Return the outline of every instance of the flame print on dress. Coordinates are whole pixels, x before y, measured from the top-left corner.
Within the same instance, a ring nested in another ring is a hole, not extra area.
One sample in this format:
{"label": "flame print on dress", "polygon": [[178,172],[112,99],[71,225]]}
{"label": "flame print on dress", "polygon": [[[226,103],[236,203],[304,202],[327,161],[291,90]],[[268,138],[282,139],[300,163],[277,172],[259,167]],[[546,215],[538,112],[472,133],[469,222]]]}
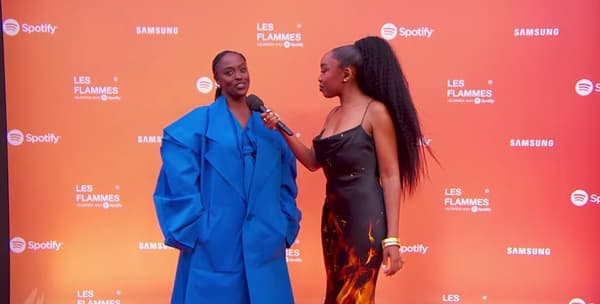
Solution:
{"label": "flame print on dress", "polygon": [[368,228],[360,232],[356,229],[350,229],[348,221],[332,212],[325,212],[323,220],[323,244],[326,269],[328,280],[326,304],[344,304],[373,303],[377,276],[382,260],[382,251],[380,243],[374,235],[372,222],[368,221]]}

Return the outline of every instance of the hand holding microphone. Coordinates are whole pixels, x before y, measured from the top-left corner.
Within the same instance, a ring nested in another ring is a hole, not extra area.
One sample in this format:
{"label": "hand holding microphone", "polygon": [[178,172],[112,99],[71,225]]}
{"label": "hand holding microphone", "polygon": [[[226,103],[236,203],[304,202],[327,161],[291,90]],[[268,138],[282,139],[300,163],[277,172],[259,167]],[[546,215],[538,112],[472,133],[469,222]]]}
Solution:
{"label": "hand holding microphone", "polygon": [[257,95],[251,94],[247,96],[246,101],[249,107],[253,111],[261,112],[261,116],[266,126],[272,129],[278,129],[282,131],[289,136],[293,136],[294,132],[282,122],[277,114],[269,109],[265,107],[263,102]]}

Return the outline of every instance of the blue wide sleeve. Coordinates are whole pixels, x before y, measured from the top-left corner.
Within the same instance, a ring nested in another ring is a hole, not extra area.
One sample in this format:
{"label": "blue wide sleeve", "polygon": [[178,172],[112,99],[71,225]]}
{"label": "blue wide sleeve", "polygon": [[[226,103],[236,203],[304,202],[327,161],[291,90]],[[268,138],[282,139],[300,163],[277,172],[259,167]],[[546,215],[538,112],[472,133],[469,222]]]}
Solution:
{"label": "blue wide sleeve", "polygon": [[203,211],[202,201],[200,191],[200,155],[165,132],[160,150],[162,160],[162,164],[153,197],[158,220],[162,232],[165,238],[165,244],[183,251],[191,251],[198,237],[200,217]]}
{"label": "blue wide sleeve", "polygon": [[292,246],[298,234],[300,228],[301,212],[297,207],[296,200],[298,190],[296,182],[297,169],[296,164],[296,159],[288,147],[284,145],[284,152],[282,158],[283,165],[282,166],[282,173],[281,196],[280,200],[281,204],[281,208],[286,217],[287,222],[286,241],[286,245],[288,248]]}

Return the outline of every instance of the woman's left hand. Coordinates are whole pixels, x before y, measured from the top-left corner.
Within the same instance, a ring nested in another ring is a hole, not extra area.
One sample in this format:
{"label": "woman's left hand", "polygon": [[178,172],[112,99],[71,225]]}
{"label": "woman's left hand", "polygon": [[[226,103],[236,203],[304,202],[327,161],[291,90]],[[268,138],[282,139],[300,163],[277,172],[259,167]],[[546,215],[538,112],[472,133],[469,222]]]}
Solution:
{"label": "woman's left hand", "polygon": [[387,276],[392,276],[402,268],[404,263],[400,253],[399,246],[388,246],[383,248],[383,273]]}

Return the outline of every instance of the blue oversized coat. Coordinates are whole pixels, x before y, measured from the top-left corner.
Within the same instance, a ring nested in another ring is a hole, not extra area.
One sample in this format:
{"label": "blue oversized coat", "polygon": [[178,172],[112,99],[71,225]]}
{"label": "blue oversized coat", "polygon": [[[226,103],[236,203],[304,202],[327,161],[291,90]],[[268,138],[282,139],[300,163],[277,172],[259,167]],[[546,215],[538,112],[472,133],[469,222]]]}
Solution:
{"label": "blue oversized coat", "polygon": [[246,199],[242,180],[243,164],[237,147],[232,145],[234,135],[225,98],[221,97],[210,105],[196,108],[164,129],[161,151],[162,163],[154,195],[155,206],[159,223],[167,244],[180,250],[179,259],[171,303],[229,304],[248,303],[257,304],[270,303],[285,304],[294,302],[287,266],[285,249],[293,243],[298,233],[301,214],[296,205],[296,160],[278,132],[265,128],[258,113],[254,112],[248,123],[252,125],[256,140],[256,158],[251,190]]}

